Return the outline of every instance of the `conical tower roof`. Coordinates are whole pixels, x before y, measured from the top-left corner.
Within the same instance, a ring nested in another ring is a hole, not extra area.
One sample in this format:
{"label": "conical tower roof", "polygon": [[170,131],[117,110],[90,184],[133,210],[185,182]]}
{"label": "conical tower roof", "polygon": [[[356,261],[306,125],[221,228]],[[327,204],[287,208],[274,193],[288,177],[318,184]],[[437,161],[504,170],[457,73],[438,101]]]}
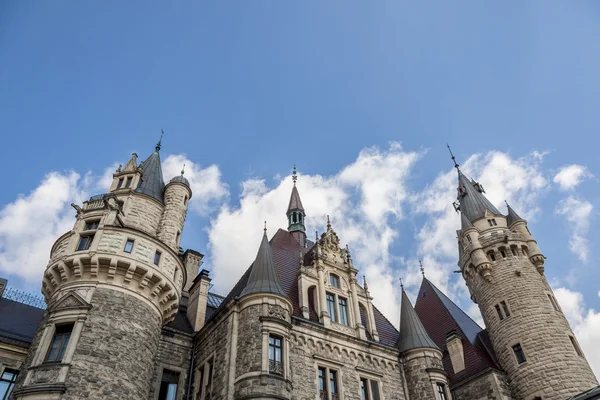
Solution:
{"label": "conical tower roof", "polygon": [[296,185],[294,183],[288,207],[287,213],[291,212],[292,211],[300,211],[304,212],[305,211],[302,204]]}
{"label": "conical tower roof", "polygon": [[474,227],[472,223],[469,220],[464,213],[461,213],[461,230],[463,231],[467,229],[472,228]]}
{"label": "conical tower roof", "polygon": [[508,226],[512,225],[514,222],[521,221],[526,221],[518,215],[513,209],[513,208],[508,205],[508,202],[507,204],[508,211],[507,222]]}
{"label": "conical tower roof", "polygon": [[255,293],[268,293],[275,294],[287,297],[282,287],[277,273],[276,272],[272,249],[270,244],[267,238],[266,229],[265,230],[257,256],[252,265],[250,273],[245,287],[241,293],[240,297]]}
{"label": "conical tower roof", "polygon": [[427,333],[408,298],[406,292],[402,289],[401,311],[399,347],[400,353],[411,349],[420,348],[430,348],[439,349],[435,343]]}
{"label": "conical tower roof", "polygon": [[165,184],[164,184],[161,164],[159,152],[160,148],[160,141],[155,150],[141,165],[142,171],[142,176],[139,184],[135,192],[142,193],[148,195],[162,202],[165,200],[163,196]]}
{"label": "conical tower roof", "polygon": [[460,209],[463,215],[465,215],[470,222],[485,217],[487,210],[493,214],[498,215],[502,215],[498,209],[483,195],[483,191],[480,184],[470,180],[458,169],[459,192],[458,199],[460,203]]}

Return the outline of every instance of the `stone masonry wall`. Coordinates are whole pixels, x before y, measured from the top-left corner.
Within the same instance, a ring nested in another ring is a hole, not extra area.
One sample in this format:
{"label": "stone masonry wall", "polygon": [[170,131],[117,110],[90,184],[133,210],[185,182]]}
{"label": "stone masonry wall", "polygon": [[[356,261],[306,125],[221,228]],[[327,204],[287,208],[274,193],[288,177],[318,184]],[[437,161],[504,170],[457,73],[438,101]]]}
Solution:
{"label": "stone masonry wall", "polygon": [[[469,274],[467,282],[477,301],[500,363],[510,379],[513,394],[517,400],[529,400],[533,396],[540,396],[546,400],[561,400],[577,394],[598,384],[585,358],[578,355],[570,341],[569,335],[574,336],[565,317],[561,311],[554,310],[548,296],[552,291],[544,275],[540,274],[527,256],[522,253],[520,242],[517,256],[511,255],[510,242],[493,244],[483,249],[486,253],[492,249],[495,253],[496,261],[492,262],[492,281],[487,283],[478,273]],[[501,321],[494,307],[504,300],[508,305],[511,315]],[[512,346],[520,342],[527,359],[526,363],[518,364]],[[502,257],[498,246],[506,247],[506,258]]]}
{"label": "stone masonry wall", "polygon": [[315,399],[318,395],[318,377],[317,367],[322,366],[329,366],[337,371],[340,390],[344,400],[361,400],[360,378],[364,377],[378,380],[382,397],[388,400],[401,400],[405,399],[397,351],[393,349],[379,350],[377,346],[351,339],[346,340],[340,335],[326,332],[321,328],[317,331],[307,327],[294,325],[291,332],[290,345],[289,364],[293,388],[291,399]]}
{"label": "stone masonry wall", "polygon": [[164,207],[157,202],[157,201],[140,194],[132,193],[127,199],[125,206],[125,225],[141,230],[154,237],[156,237],[162,212]]}
{"label": "stone masonry wall", "polygon": [[154,367],[154,371],[152,379],[153,383],[150,388],[149,400],[155,399],[159,388],[163,370],[167,369],[180,374],[180,387],[178,387],[177,399],[186,398],[187,394],[190,358],[192,347],[192,339],[191,335],[185,335],[173,332],[166,329],[163,329],[159,342],[159,346]]}
{"label": "stone masonry wall", "polygon": [[236,378],[248,372],[260,372],[262,369],[262,334],[261,329],[262,325],[259,319],[262,309],[262,305],[254,305],[246,308],[240,312],[238,322],[238,335],[236,365]]}
{"label": "stone masonry wall", "polygon": [[453,399],[456,400],[511,400],[512,398],[510,390],[506,381],[505,377],[494,371],[490,371],[490,372],[475,379],[463,385],[453,389]]}
{"label": "stone masonry wall", "polygon": [[186,216],[187,207],[185,204],[185,197],[189,195],[188,189],[182,184],[173,183],[167,186],[164,194],[165,206],[158,230],[158,238],[173,249],[174,251],[178,251],[179,244],[177,242],[177,232],[181,233],[183,229]]}
{"label": "stone masonry wall", "polygon": [[[210,324],[204,327],[195,343],[196,354],[194,362],[194,374],[192,382],[195,386],[197,372],[202,364],[211,358],[213,359],[212,393],[212,400],[221,400],[226,398],[227,392],[227,382],[229,371],[229,361],[231,342],[231,315],[230,315],[218,321],[212,321],[217,325]],[[194,386],[193,391],[194,395],[193,399],[197,399],[196,395],[200,388]]]}
{"label": "stone masonry wall", "polygon": [[159,316],[151,307],[141,300],[127,294],[109,289],[97,288],[94,293],[91,302],[93,306],[86,319],[66,380],[67,392],[63,395],[62,400],[90,399],[107,400],[112,399],[147,400],[152,378],[155,357],[158,349],[161,323]]}
{"label": "stone masonry wall", "polygon": [[414,358],[405,362],[404,367],[405,376],[409,393],[410,400],[421,400],[436,399],[432,384],[428,374],[426,370],[434,365],[429,357],[417,357],[419,358]]}
{"label": "stone masonry wall", "polygon": [[32,363],[38,350],[43,333],[47,323],[47,313],[45,313],[43,318],[38,327],[33,340],[30,346],[24,362],[22,363],[19,374],[17,378],[15,386],[9,400],[14,400],[14,395],[15,391],[21,388],[25,379],[26,375],[26,371],[28,370]]}

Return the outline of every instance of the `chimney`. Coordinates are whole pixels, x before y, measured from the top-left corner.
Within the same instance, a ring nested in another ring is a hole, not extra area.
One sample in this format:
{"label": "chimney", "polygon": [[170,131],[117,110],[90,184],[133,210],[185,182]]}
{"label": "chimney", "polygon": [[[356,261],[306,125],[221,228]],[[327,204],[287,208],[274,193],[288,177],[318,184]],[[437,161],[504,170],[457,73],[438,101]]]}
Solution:
{"label": "chimney", "polygon": [[451,331],[446,334],[446,343],[450,358],[453,370],[455,374],[465,369],[464,351],[463,348],[462,340],[455,329]]}
{"label": "chimney", "polygon": [[209,273],[207,270],[203,269],[193,281],[191,286],[189,289],[189,299],[187,311],[187,317],[195,331],[199,331],[204,325],[205,321],[209,287],[211,280],[209,277]]}
{"label": "chimney", "polygon": [[3,278],[0,278],[0,298],[4,297],[3,296],[3,294],[7,284],[7,280]]}
{"label": "chimney", "polygon": [[198,270],[204,255],[192,249],[187,249],[182,257],[183,261],[187,274],[187,280],[184,286],[183,291],[188,293],[194,281],[198,274]]}

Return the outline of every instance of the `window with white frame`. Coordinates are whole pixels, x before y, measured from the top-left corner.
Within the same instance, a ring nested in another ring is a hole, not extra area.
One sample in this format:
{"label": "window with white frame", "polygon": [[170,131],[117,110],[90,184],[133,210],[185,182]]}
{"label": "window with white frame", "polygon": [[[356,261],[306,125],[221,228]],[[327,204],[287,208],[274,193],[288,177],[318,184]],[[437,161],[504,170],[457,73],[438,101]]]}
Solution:
{"label": "window with white frame", "polygon": [[73,330],[74,324],[70,324],[60,325],[56,326],[54,335],[46,357],[46,362],[61,362],[65,354]]}
{"label": "window with white frame", "polygon": [[269,373],[280,375],[284,376],[283,363],[283,359],[282,355],[283,351],[283,338],[279,336],[270,334],[269,337],[269,346],[268,351],[269,367]]}
{"label": "window with white frame", "polygon": [[437,395],[438,393],[439,400],[448,400],[448,398],[446,394],[446,389],[444,384],[439,382],[436,384],[437,388]]}
{"label": "window with white frame", "polygon": [[338,322],[338,317],[336,304],[335,299],[335,295],[331,293],[327,292],[326,294],[327,308],[329,314],[332,321],[337,322]]}
{"label": "window with white frame", "polygon": [[379,386],[379,382],[377,380],[360,377],[360,381],[361,399],[364,400],[380,400]]}
{"label": "window with white frame", "polygon": [[318,366],[318,373],[319,397],[322,400],[338,400],[340,391],[338,381],[338,370],[323,366]]}

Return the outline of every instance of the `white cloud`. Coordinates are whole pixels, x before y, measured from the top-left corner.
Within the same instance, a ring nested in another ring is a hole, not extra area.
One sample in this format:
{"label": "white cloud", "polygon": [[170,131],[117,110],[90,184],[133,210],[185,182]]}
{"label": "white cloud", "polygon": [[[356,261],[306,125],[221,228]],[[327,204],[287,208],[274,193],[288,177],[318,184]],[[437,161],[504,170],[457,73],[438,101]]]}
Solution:
{"label": "white cloud", "polygon": [[190,209],[202,217],[217,209],[220,204],[229,195],[228,186],[221,179],[221,173],[217,165],[211,165],[206,168],[202,168],[196,163],[192,161],[184,155],[179,154],[175,155],[170,155],[162,162],[163,176],[166,184],[173,178],[180,175],[184,164],[185,164],[185,176],[188,180],[193,193],[190,202]]}
{"label": "white cloud", "polygon": [[584,263],[588,261],[589,255],[589,242],[586,236],[589,230],[590,222],[590,217],[594,206],[588,201],[579,199],[573,196],[569,197],[559,202],[556,208],[556,213],[565,217],[570,224],[572,234],[569,243],[570,250],[574,254]]}
{"label": "white cloud", "polygon": [[65,173],[51,172],[44,179],[39,186],[26,196],[21,196],[13,202],[6,205],[0,211],[0,270],[4,276],[22,278],[30,283],[39,282],[47,265],[51,246],[58,237],[71,229],[75,221],[74,217],[75,211],[68,205],[72,202],[81,202],[85,195],[85,188],[79,185],[80,175],[74,172]]}
{"label": "white cloud", "polygon": [[586,308],[582,293],[572,291],[564,287],[560,287],[553,291],[582,349],[596,376],[600,376],[600,352],[597,351],[600,340],[600,313],[591,308]]}
{"label": "white cloud", "polygon": [[[307,237],[314,241],[314,230],[324,231],[326,223],[326,215],[330,215],[333,227],[342,241],[341,245],[349,244],[355,265],[367,278],[371,292],[377,294],[374,301],[386,316],[397,323],[399,313],[397,274],[393,270],[390,247],[400,235],[393,223],[403,217],[403,210],[408,193],[406,182],[412,167],[420,155],[414,152],[404,152],[398,143],[392,143],[386,152],[376,148],[363,149],[355,161],[333,176],[300,175],[297,184],[307,216]],[[285,213],[292,187],[292,182],[289,176],[279,181],[276,187],[268,188],[263,179],[251,179],[243,182],[239,207],[225,205],[211,224],[209,231],[210,250],[215,290],[226,293],[248,267],[256,255],[262,232],[263,221],[267,221],[269,236],[273,236],[278,228],[287,229]]]}
{"label": "white cloud", "polygon": [[576,164],[573,164],[568,166],[562,167],[557,174],[553,177],[553,182],[559,185],[560,189],[565,190],[573,189],[578,185],[585,180],[593,177],[590,171],[584,166]]}

